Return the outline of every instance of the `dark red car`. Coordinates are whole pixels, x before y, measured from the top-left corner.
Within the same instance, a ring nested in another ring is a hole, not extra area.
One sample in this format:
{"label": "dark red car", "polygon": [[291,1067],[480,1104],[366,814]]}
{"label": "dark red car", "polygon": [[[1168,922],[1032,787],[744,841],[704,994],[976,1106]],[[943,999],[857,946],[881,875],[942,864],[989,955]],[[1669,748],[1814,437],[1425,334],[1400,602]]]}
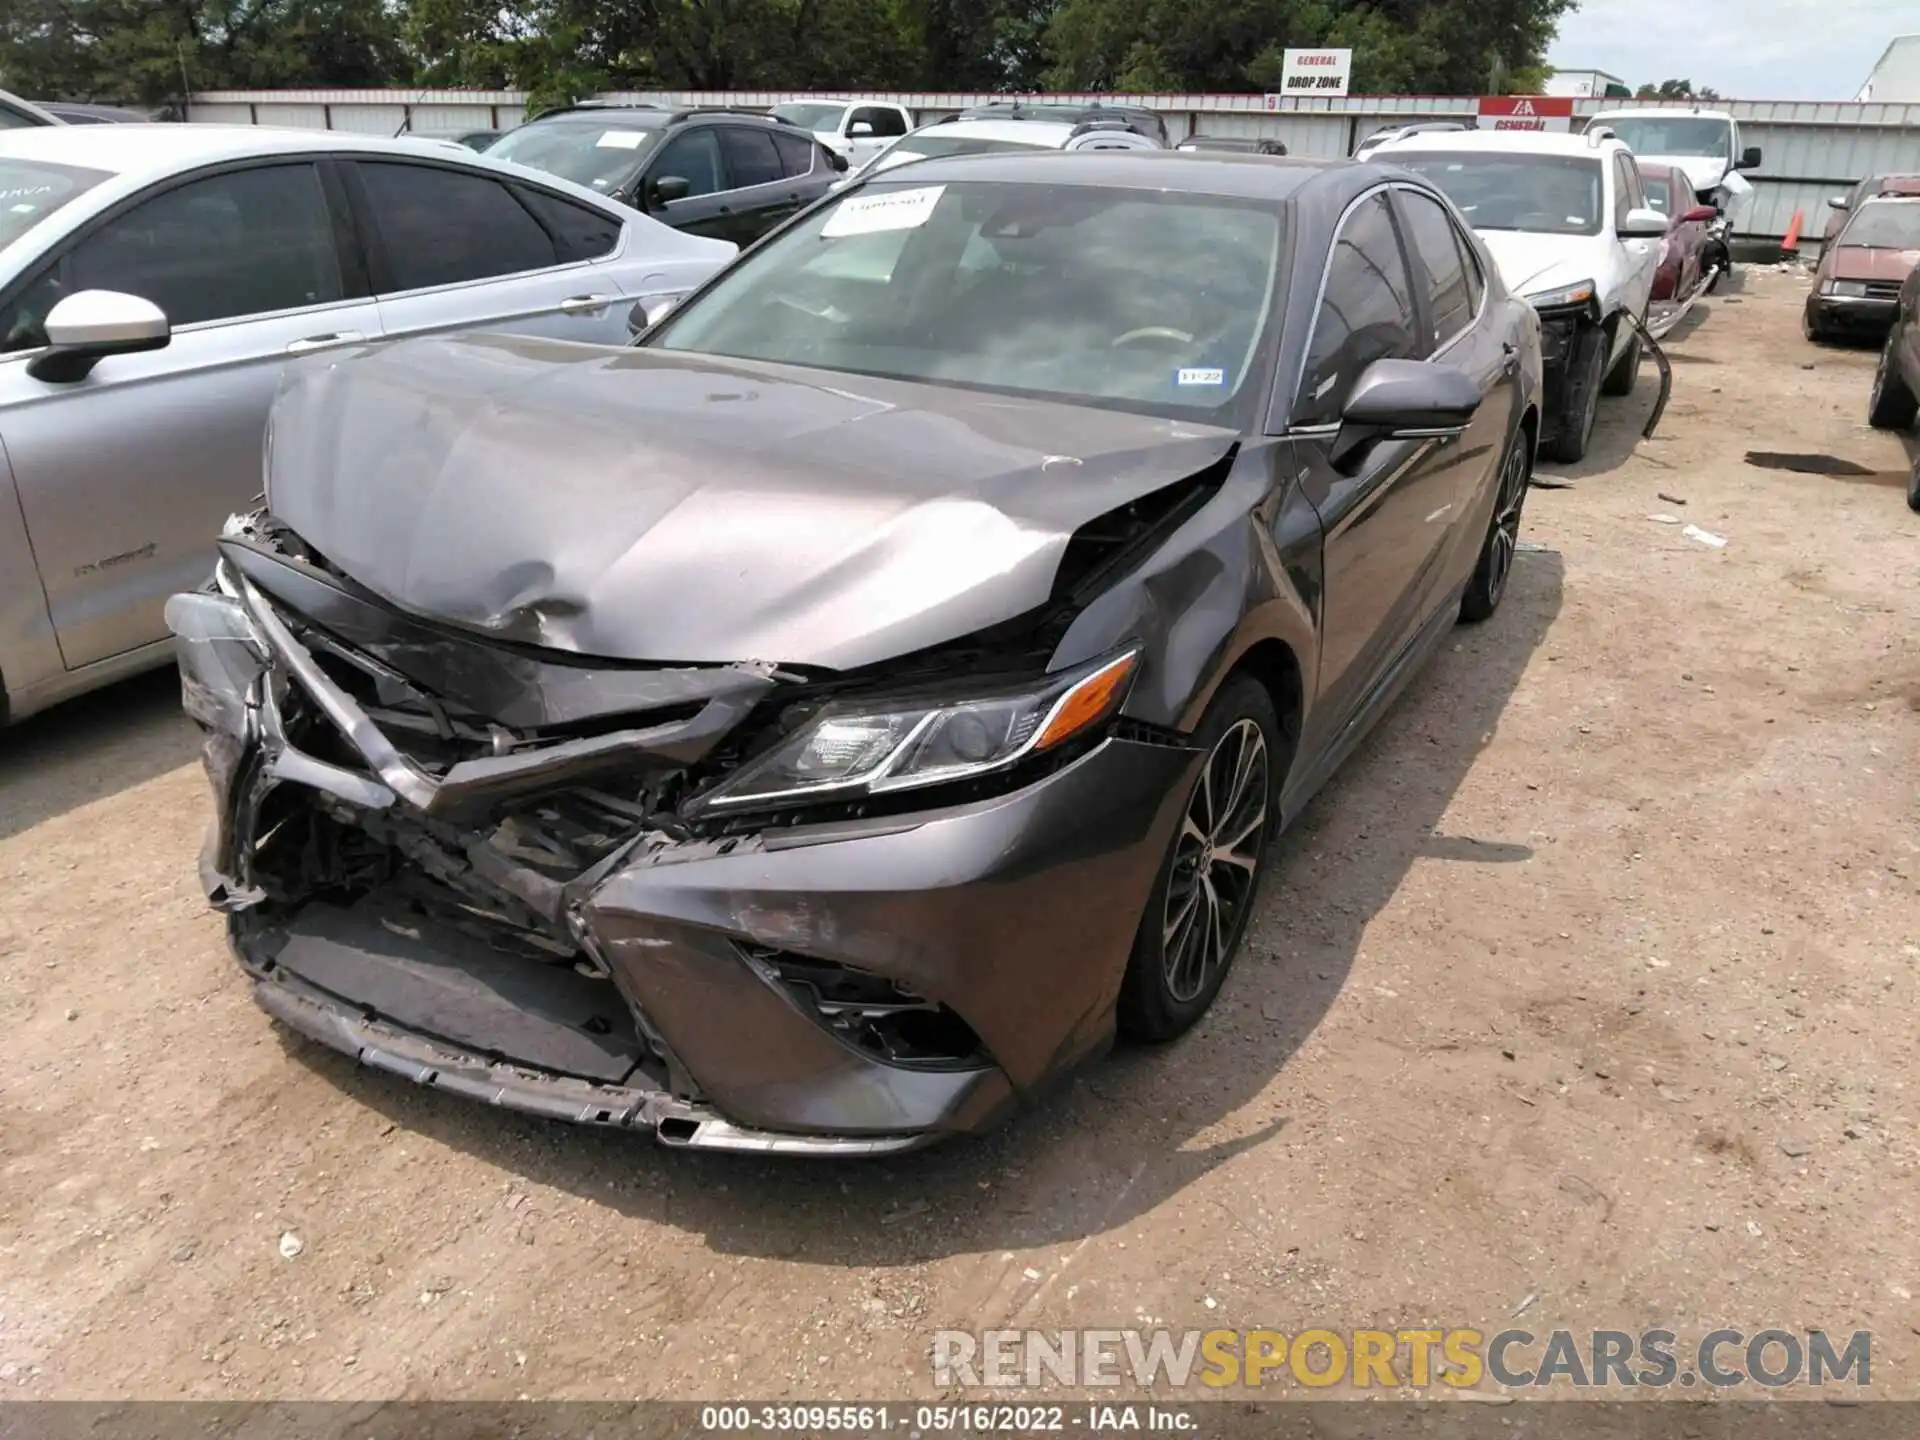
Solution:
{"label": "dark red car", "polygon": [[1642,162],[1638,166],[1649,206],[1669,216],[1669,229],[1662,241],[1650,299],[1652,307],[1679,306],[1691,299],[1711,278],[1704,274],[1709,226],[1717,213],[1712,205],[1698,203],[1691,183],[1680,167]]}

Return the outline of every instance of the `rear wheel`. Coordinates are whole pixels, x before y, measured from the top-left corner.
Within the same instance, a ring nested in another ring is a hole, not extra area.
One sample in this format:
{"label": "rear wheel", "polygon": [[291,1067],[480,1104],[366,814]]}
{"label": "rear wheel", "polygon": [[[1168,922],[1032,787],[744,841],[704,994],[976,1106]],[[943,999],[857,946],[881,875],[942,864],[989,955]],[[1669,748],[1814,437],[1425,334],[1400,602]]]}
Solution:
{"label": "rear wheel", "polygon": [[1566,388],[1565,408],[1548,451],[1550,458],[1561,463],[1575,463],[1585,458],[1596,421],[1598,402],[1605,374],[1607,351],[1605,331],[1596,329],[1585,332],[1580,338],[1572,358],[1574,377]]}
{"label": "rear wheel", "polygon": [[1523,427],[1513,435],[1502,462],[1494,511],[1476,568],[1461,601],[1460,618],[1468,622],[1484,621],[1494,613],[1504,595],[1517,547],[1520,520],[1532,467],[1530,437]]}
{"label": "rear wheel", "polygon": [[[1636,383],[1642,356],[1642,340],[1637,330],[1631,333],[1628,344],[1608,374],[1602,387],[1602,394],[1617,397],[1631,395]],[[1624,318],[1620,323],[1625,324]]]}
{"label": "rear wheel", "polygon": [[1890,336],[1880,356],[1869,401],[1868,421],[1875,429],[1904,430],[1911,427],[1920,411],[1920,401],[1899,371],[1893,357],[1894,337]]}
{"label": "rear wheel", "polygon": [[1269,692],[1248,675],[1234,675],[1221,686],[1193,738],[1207,756],[1184,807],[1181,823],[1153,886],[1124,975],[1117,1010],[1118,1028],[1129,1037],[1150,1041],[1168,1041],[1187,1031],[1210,1007],[1237,956],[1254,903],[1288,754]]}

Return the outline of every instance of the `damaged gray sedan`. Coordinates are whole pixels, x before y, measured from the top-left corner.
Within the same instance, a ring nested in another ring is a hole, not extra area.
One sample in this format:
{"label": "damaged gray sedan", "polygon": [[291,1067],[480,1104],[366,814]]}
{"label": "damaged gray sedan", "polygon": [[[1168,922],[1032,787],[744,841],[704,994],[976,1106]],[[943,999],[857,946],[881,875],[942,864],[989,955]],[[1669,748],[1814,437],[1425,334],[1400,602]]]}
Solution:
{"label": "damaged gray sedan", "polygon": [[230,522],[213,584],[170,602],[187,708],[201,727],[217,805],[202,874],[260,1004],[285,1025],[387,1071],[500,1106],[705,1148],[841,1155],[888,1153],[990,1124],[1123,1034],[1170,1040],[1207,1012],[1240,948],[1270,844],[1458,619],[1491,615],[1507,586],[1539,421],[1539,328],[1438,191],[1382,166],[1151,152],[970,156],[904,165],[815,206],[622,350],[524,337],[432,338],[372,348],[309,371],[282,396],[270,425],[265,509]]}

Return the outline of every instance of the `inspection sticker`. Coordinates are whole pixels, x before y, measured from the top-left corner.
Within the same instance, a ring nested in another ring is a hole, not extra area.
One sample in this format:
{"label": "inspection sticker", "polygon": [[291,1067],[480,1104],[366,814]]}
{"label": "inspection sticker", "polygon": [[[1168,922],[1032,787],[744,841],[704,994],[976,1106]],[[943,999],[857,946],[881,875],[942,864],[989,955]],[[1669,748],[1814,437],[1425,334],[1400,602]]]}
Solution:
{"label": "inspection sticker", "polygon": [[1213,367],[1188,367],[1179,369],[1176,373],[1176,384],[1180,386],[1223,386],[1226,382],[1225,372],[1223,368]]}
{"label": "inspection sticker", "polygon": [[646,138],[648,131],[637,130],[613,130],[602,132],[595,143],[597,148],[609,148],[631,150],[639,148]]}
{"label": "inspection sticker", "polygon": [[821,236],[832,238],[918,228],[926,223],[944,192],[944,184],[894,192],[857,196],[841,203],[822,228]]}

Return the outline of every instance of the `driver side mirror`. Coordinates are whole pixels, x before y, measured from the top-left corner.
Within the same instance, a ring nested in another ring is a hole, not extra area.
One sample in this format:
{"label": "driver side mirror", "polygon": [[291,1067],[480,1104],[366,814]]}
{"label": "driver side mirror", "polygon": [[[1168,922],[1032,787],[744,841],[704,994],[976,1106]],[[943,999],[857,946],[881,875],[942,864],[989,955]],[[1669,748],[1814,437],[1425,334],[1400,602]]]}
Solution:
{"label": "driver side mirror", "polygon": [[1737,168],[1742,169],[1758,168],[1762,162],[1762,151],[1760,147],[1750,146],[1743,151]]}
{"label": "driver side mirror", "polygon": [[1665,235],[1669,227],[1668,218],[1657,210],[1647,207],[1637,207],[1627,211],[1616,231],[1623,238],[1651,237]]}
{"label": "driver side mirror", "polygon": [[1714,206],[1703,204],[1692,207],[1684,212],[1680,217],[1681,223],[1704,223],[1713,221],[1717,216],[1718,212]]}
{"label": "driver side mirror", "polygon": [[1850,203],[1848,198],[1844,196],[1833,196],[1828,199],[1827,203],[1830,208],[1836,211],[1847,211],[1850,207]]}
{"label": "driver side mirror", "polygon": [[691,192],[691,182],[686,178],[675,175],[664,175],[647,182],[646,193],[650,208],[662,206],[687,197]]}
{"label": "driver side mirror", "polygon": [[849,168],[849,161],[847,157],[839,152],[828,148],[827,153],[830,164],[835,171],[845,173]]}
{"label": "driver side mirror", "polygon": [[1478,385],[1467,373],[1450,365],[1385,357],[1368,365],[1355,382],[1341,413],[1341,429],[1330,458],[1336,466],[1366,443],[1377,440],[1447,438],[1463,432],[1484,398]]}
{"label": "driver side mirror", "polygon": [[872,123],[866,120],[856,120],[850,124],[846,133],[849,139],[871,137],[875,132]]}
{"label": "driver side mirror", "polygon": [[50,348],[27,365],[27,373],[36,379],[56,383],[74,383],[86,378],[102,358],[161,349],[170,344],[171,330],[166,314],[150,301],[134,295],[106,290],[85,290],[63,298],[50,309],[44,325]]}

